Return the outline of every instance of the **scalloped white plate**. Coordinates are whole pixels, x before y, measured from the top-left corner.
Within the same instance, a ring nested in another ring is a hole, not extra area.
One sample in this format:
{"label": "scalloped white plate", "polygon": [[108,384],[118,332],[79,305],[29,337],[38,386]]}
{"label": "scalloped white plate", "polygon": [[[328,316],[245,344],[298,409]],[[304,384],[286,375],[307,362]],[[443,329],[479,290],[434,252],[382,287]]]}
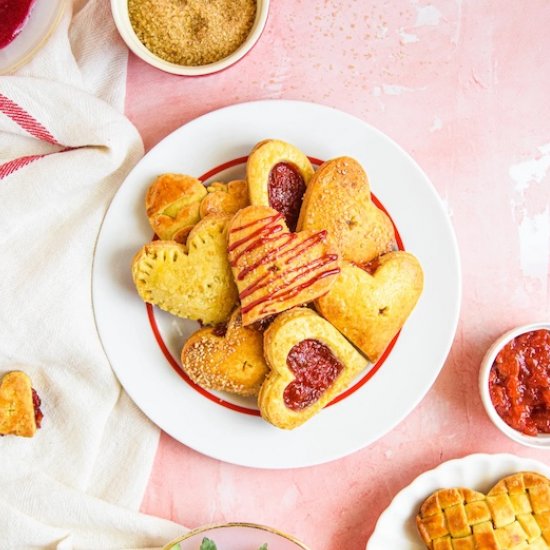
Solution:
{"label": "scalloped white plate", "polygon": [[[387,433],[417,405],[437,377],[453,341],[459,313],[461,288],[458,249],[448,214],[429,180],[410,156],[386,136],[360,119],[328,107],[299,101],[268,100],[234,105],[199,117],[173,132],[157,145],[132,170],[113,199],[103,223],[95,250],[92,287],[94,314],[99,335],[112,366],[124,388],[145,414],[175,439],[208,456],[236,464],[264,468],[292,468],[324,463],[359,450]],[[424,291],[385,362],[360,380],[351,393],[294,431],[279,430],[260,418],[253,400],[243,403],[230,396],[201,391],[182,379],[179,358],[185,339],[199,327],[196,323],[179,319],[156,308],[146,308],[135,290],[130,268],[133,255],[153,236],[145,214],[144,197],[149,184],[162,172],[178,172],[201,176],[208,182],[214,177],[226,180],[243,176],[246,156],[258,141],[273,136],[294,144],[310,156],[321,160],[347,155],[355,157],[366,169],[373,193],[393,218],[406,249],[417,256],[425,273]]]}
{"label": "scalloped white plate", "polygon": [[387,509],[380,515],[374,531],[367,544],[367,550],[427,550],[416,531],[415,516],[422,502],[433,492],[441,488],[466,487],[483,492],[487,491],[506,475],[521,471],[534,471],[550,477],[550,467],[538,461],[509,454],[472,454],[460,459],[450,460],[418,476],[415,480],[396,495]]}

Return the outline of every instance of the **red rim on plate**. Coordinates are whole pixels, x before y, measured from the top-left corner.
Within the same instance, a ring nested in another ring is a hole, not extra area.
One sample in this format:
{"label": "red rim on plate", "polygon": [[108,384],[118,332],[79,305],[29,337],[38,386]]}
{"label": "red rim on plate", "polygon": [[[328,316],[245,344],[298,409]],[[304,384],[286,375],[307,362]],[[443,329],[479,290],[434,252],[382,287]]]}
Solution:
{"label": "red rim on plate", "polygon": [[[155,316],[155,308],[147,302],[146,309],[149,322],[155,339],[167,361],[176,373],[191,387],[212,402],[237,412],[254,416],[260,416],[259,410],[227,401],[195,383],[183,370],[168,348],[159,329]],[[330,406],[343,400],[354,393],[371,379],[382,366],[391,352],[399,336],[399,331],[392,340],[376,364],[371,368],[353,385],[333,399],[326,407]],[[228,161],[204,173],[198,179],[204,182],[226,170],[245,163],[249,157],[243,156]],[[377,207],[387,214],[391,221],[395,232],[397,245],[399,250],[404,250],[403,242],[396,226],[389,213],[375,195],[371,194],[372,200]],[[319,166],[323,161],[313,157],[308,157],[312,164]]]}

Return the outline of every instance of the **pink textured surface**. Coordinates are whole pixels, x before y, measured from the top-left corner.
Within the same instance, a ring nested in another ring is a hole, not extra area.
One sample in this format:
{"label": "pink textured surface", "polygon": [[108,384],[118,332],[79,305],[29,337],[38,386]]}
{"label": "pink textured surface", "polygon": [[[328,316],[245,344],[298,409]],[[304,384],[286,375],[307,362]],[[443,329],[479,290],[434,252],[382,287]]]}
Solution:
{"label": "pink textured surface", "polygon": [[273,0],[266,29],[255,49],[242,62],[219,74],[192,79],[164,74],[132,57],[129,62],[127,113],[142,133],[147,149],[185,122],[218,107],[259,98],[296,98],[327,104],[355,114],[385,132],[411,153],[430,177],[448,209],[456,231],[463,264],[463,306],[453,349],[435,385],[410,416],[377,443],[338,462],[300,470],[266,471],[241,468],[206,458],[163,434],[142,510],[194,527],[207,523],[234,520],[260,522],[293,533],[317,550],[363,549],[378,517],[396,493],[420,473],[448,459],[476,452],[508,452],[549,462],[550,455],[516,445],[500,434],[485,416],[477,390],[477,368],[488,345],[501,333],[516,325],[550,318],[550,47],[550,3],[546,0],[520,2],[443,0],[345,1]]}

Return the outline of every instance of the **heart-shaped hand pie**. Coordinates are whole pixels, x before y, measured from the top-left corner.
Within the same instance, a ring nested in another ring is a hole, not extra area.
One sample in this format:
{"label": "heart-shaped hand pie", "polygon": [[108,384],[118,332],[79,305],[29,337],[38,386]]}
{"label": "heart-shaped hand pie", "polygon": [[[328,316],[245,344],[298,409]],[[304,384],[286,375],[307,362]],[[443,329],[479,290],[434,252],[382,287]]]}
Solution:
{"label": "heart-shaped hand pie", "polygon": [[196,332],[186,341],[181,354],[182,367],[192,380],[203,387],[221,391],[226,391],[245,396],[254,395],[258,393],[268,371],[263,354],[263,334],[255,329],[243,327],[239,308],[231,316],[227,324],[210,328],[203,328]]}
{"label": "heart-shaped hand pie", "polygon": [[205,324],[215,324],[223,322],[228,318],[237,300],[237,290],[234,284],[227,256],[227,246],[226,229],[230,216],[212,214],[200,221],[189,234],[186,246],[172,241],[155,241],[144,246],[135,256],[132,265],[132,276],[138,292],[143,300],[180,317],[201,321]]}
{"label": "heart-shaped hand pie", "polygon": [[333,237],[343,259],[355,263],[362,264],[396,248],[393,224],[387,215],[372,202],[370,187],[366,173],[357,161],[349,157],[340,157],[323,163],[314,174],[307,187],[298,223],[298,230],[315,230],[326,229]]}
{"label": "heart-shaped hand pie", "polygon": [[200,218],[199,209],[202,200],[207,193],[205,186],[197,179],[187,175],[167,173],[159,175],[148,189],[145,200],[146,212],[151,226],[156,235],[163,240],[174,240],[184,244],[188,234]]}
{"label": "heart-shaped hand pie", "polygon": [[279,428],[292,429],[302,424],[309,419],[346,388],[357,374],[366,367],[367,362],[343,336],[328,322],[308,308],[296,308],[278,315],[264,334],[264,352],[267,362],[271,369],[260,391],[258,402],[262,417]]}
{"label": "heart-shaped hand pie", "polygon": [[550,548],[550,480],[539,474],[531,472],[522,472],[508,476],[498,482],[486,495],[470,489],[459,488],[438,490],[424,501],[416,518],[417,529],[429,550],[518,550],[522,549],[543,550]]}
{"label": "heart-shaped hand pie", "polygon": [[219,214],[234,214],[242,208],[249,205],[248,192],[248,186],[246,180],[233,180],[226,184],[222,182],[214,182],[207,187],[208,194],[202,200],[200,207],[200,214],[202,218],[214,213]]}
{"label": "heart-shaped hand pie", "polygon": [[228,230],[228,244],[229,260],[239,292],[244,327],[263,318],[311,301],[327,292],[335,280],[339,272],[339,259],[336,249],[332,246],[327,231],[305,231],[298,233],[290,233],[281,214],[269,207],[257,206],[250,206],[239,211],[230,222]]}
{"label": "heart-shaped hand pie", "polygon": [[347,262],[343,262],[341,274],[328,293],[318,299],[315,304],[319,312],[358,347],[362,350],[371,362],[376,362],[385,349],[403,325],[416,304],[423,287],[423,273],[420,264],[412,254],[401,251],[386,253],[369,266],[373,273]]}
{"label": "heart-shaped hand pie", "polygon": [[33,392],[30,379],[26,374],[20,371],[13,371],[4,375],[0,384],[0,434],[5,436],[9,434],[26,437],[31,437],[35,434],[37,427],[33,397]]}
{"label": "heart-shaped hand pie", "polygon": [[248,158],[246,170],[251,204],[271,207],[284,215],[287,226],[293,231],[295,230],[299,215],[303,197],[308,183],[313,174],[313,168],[307,156],[296,147],[280,140],[270,139],[259,142],[253,149]]}

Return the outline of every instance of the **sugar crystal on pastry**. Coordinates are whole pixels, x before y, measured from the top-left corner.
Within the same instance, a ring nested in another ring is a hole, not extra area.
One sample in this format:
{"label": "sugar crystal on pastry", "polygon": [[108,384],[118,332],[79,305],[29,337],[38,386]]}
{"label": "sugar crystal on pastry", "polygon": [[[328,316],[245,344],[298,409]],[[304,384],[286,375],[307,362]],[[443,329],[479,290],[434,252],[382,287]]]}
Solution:
{"label": "sugar crystal on pastry", "polygon": [[257,394],[268,370],[263,354],[263,334],[253,328],[243,327],[240,310],[236,309],[227,323],[221,326],[204,328],[191,335],[183,347],[181,355],[182,368],[192,380],[202,387],[239,394],[244,396]]}

